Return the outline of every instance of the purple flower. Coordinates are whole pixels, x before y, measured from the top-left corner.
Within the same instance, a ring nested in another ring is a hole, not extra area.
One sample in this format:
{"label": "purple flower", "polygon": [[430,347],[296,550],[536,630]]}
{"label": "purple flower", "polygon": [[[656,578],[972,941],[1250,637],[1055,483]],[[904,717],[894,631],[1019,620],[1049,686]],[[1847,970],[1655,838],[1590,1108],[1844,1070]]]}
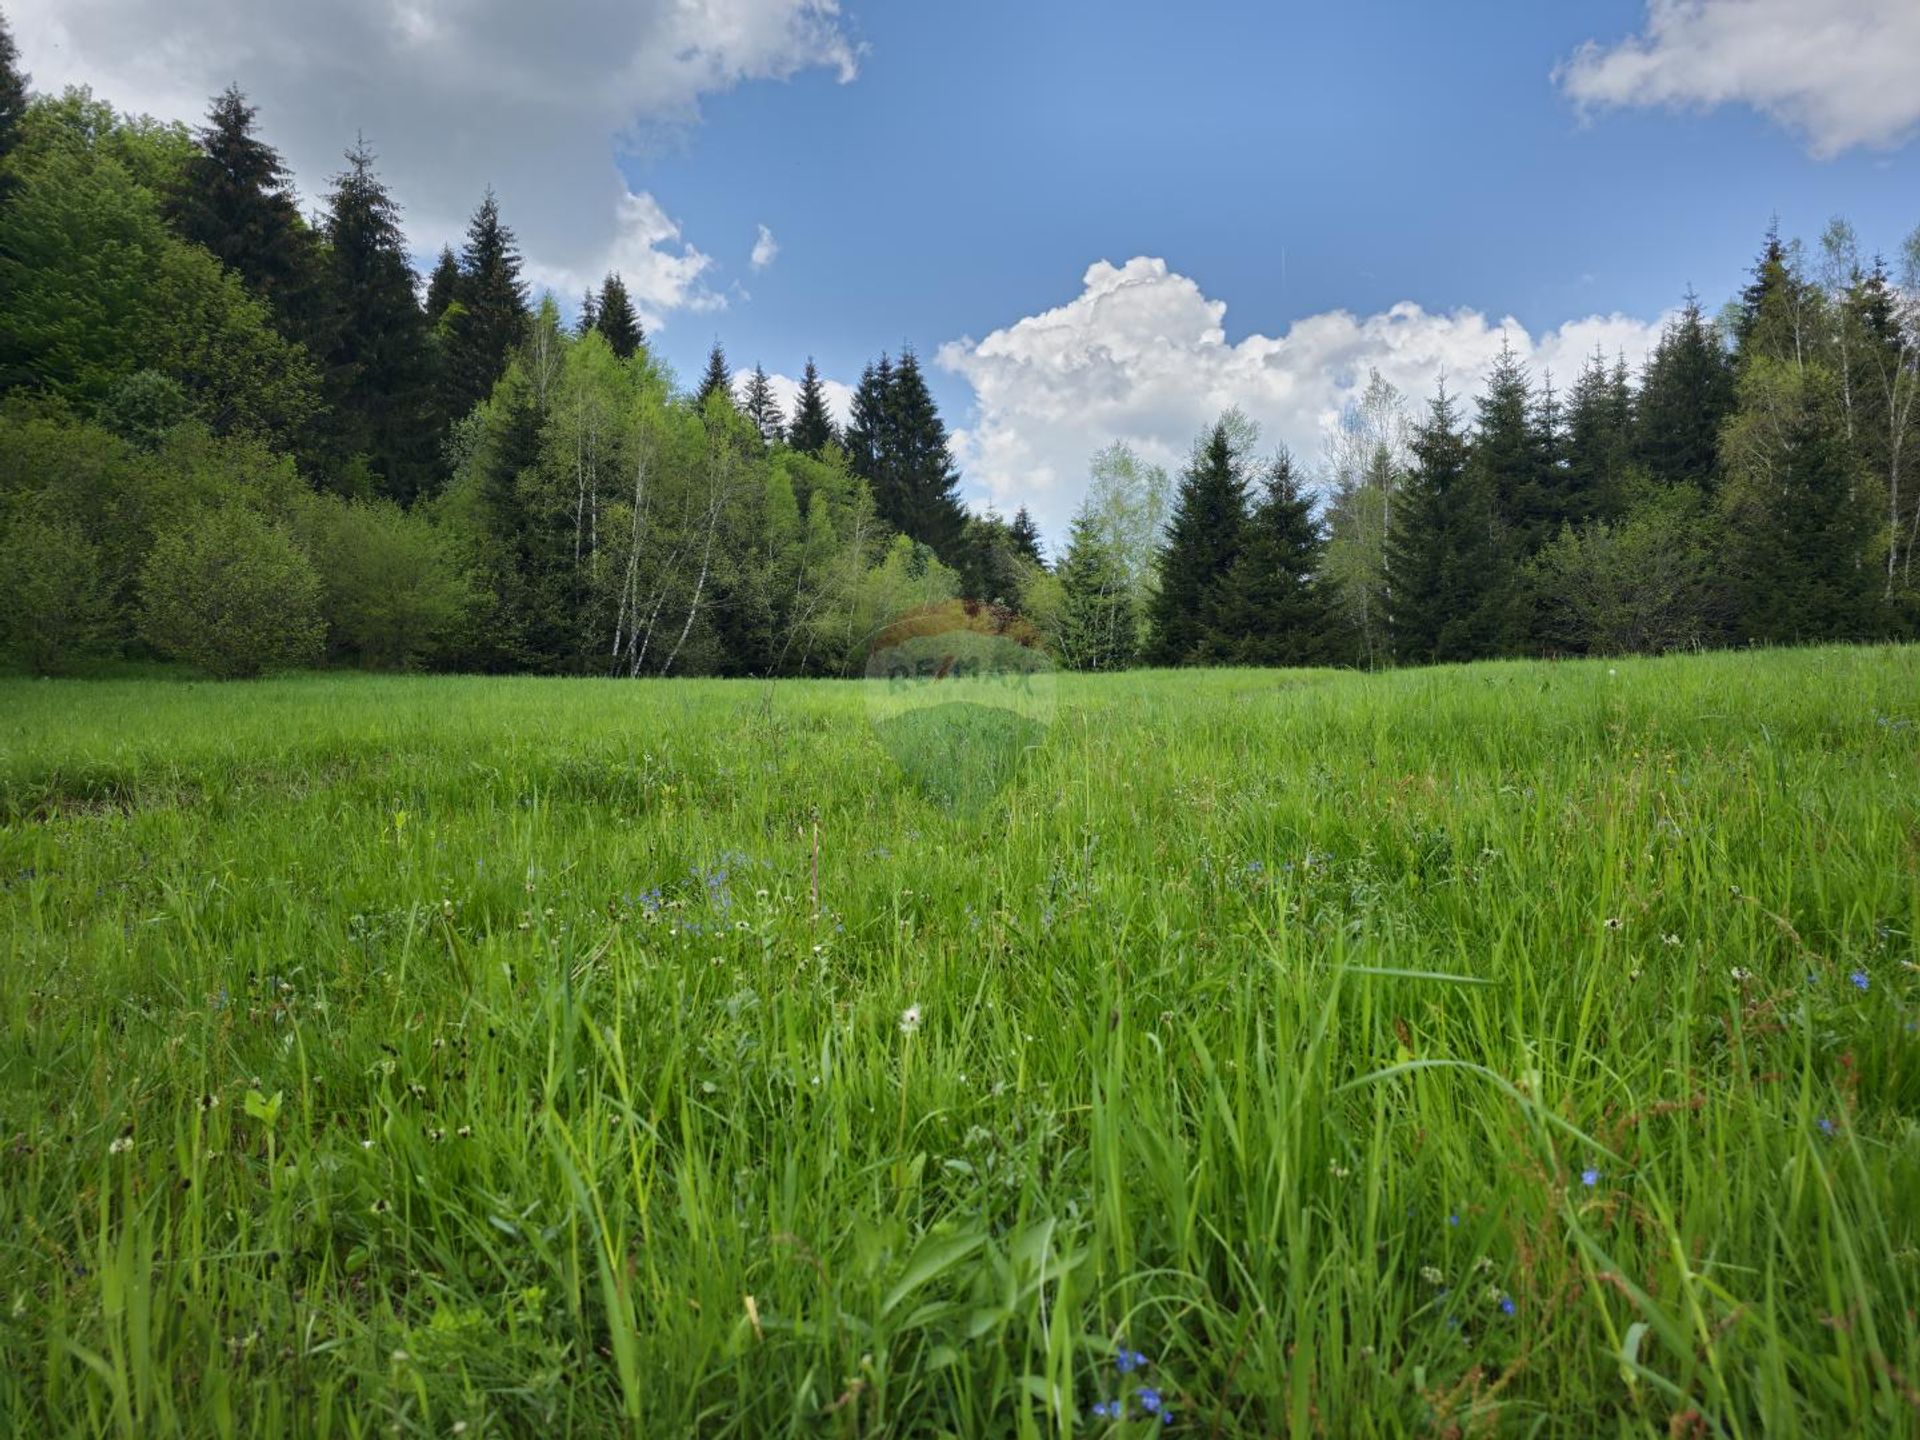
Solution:
{"label": "purple flower", "polygon": [[1601,1177],[1601,1173],[1597,1168],[1587,1167],[1581,1173],[1581,1180],[1584,1186],[1590,1189],[1597,1187]]}

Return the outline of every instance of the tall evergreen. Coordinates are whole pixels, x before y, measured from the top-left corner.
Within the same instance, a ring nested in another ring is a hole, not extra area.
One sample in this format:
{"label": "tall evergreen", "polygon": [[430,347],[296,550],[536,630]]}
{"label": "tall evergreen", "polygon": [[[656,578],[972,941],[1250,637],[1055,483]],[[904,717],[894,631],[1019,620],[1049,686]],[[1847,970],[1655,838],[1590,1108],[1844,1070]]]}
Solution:
{"label": "tall evergreen", "polygon": [[1333,641],[1330,598],[1319,577],[1327,536],[1314,513],[1313,500],[1297,476],[1290,455],[1282,449],[1269,466],[1261,492],[1243,527],[1241,549],[1227,576],[1222,610],[1228,657],[1236,663],[1267,666],[1302,666],[1326,662]]}
{"label": "tall evergreen", "polygon": [[805,454],[817,454],[838,438],[828,408],[823,385],[814,361],[810,355],[806,363],[787,437],[792,448]]}
{"label": "tall evergreen", "polygon": [[1588,518],[1611,518],[1624,510],[1628,467],[1632,452],[1632,399],[1623,357],[1609,368],[1598,351],[1588,359],[1571,391],[1566,413],[1564,480],[1561,505],[1564,520],[1576,524]]}
{"label": "tall evergreen", "polygon": [[5,162],[18,143],[21,123],[28,104],[27,76],[19,68],[17,49],[4,15],[0,13],[0,204],[4,204],[12,189],[18,182],[5,168]]}
{"label": "tall evergreen", "polygon": [[853,394],[848,421],[842,439],[851,472],[865,480],[878,498],[881,464],[891,445],[891,419],[889,400],[893,377],[893,367],[889,356],[884,353],[866,366]]}
{"label": "tall evergreen", "polygon": [[913,351],[908,347],[894,366],[886,398],[888,443],[874,497],[880,515],[902,533],[928,546],[949,565],[961,565],[966,513],[958,494],[959,478],[952,465],[947,433]]}
{"label": "tall evergreen", "polygon": [[438,326],[447,310],[455,301],[459,293],[460,277],[459,261],[451,246],[443,246],[428,283],[425,304],[425,317],[429,327]]}
{"label": "tall evergreen", "polygon": [[444,412],[451,418],[461,417],[489,394],[505,370],[515,348],[527,334],[529,316],[526,286],[520,277],[522,262],[513,233],[501,220],[496,198],[490,186],[471,220],[460,260],[460,274],[454,297],[462,309],[451,329],[444,370]]}
{"label": "tall evergreen", "polygon": [[345,455],[362,457],[386,496],[407,504],[426,488],[434,457],[428,406],[429,367],[426,322],[416,295],[415,278],[395,204],[373,168],[374,156],[362,139],[347,155],[347,169],[335,177],[324,224],[327,242],[328,346],[322,359],[337,445]]}
{"label": "tall evergreen", "polygon": [[598,294],[590,287],[583,293],[575,328],[576,336],[583,337],[598,330],[599,308]]}
{"label": "tall evergreen", "polygon": [[644,339],[643,329],[622,278],[617,272],[608,272],[596,301],[593,326],[605,338],[617,357],[623,360],[632,359]]}
{"label": "tall evergreen", "polygon": [[1414,461],[1397,498],[1388,539],[1388,558],[1392,584],[1389,596],[1389,626],[1396,658],[1404,664],[1474,660],[1493,652],[1498,617],[1489,613],[1489,601],[1495,598],[1492,503],[1469,461],[1469,445],[1459,423],[1458,408],[1443,387],[1431,403],[1428,418],[1416,431],[1412,446]]}
{"label": "tall evergreen", "polygon": [[1781,241],[1777,221],[1770,226],[1746,286],[1734,310],[1734,363],[1737,370],[1758,355],[1799,365],[1809,359],[1812,288],[1800,272],[1797,245],[1791,249]]}
{"label": "tall evergreen", "polygon": [[709,400],[716,395],[723,397],[729,406],[736,406],[729,367],[720,341],[716,339],[711,349],[702,381],[695,394],[695,407],[704,410]]}
{"label": "tall evergreen", "polygon": [[1098,519],[1089,506],[1083,506],[1072,523],[1066,552],[1059,570],[1062,594],[1057,640],[1066,666],[1080,671],[1109,671],[1127,668],[1135,658],[1137,626],[1131,584],[1123,563],[1103,534]]}
{"label": "tall evergreen", "polygon": [[198,146],[166,200],[167,216],[182,237],[207,249],[268,305],[278,329],[291,340],[312,340],[319,298],[317,246],[299,213],[290,177],[277,152],[255,134],[256,109],[236,85],[213,99],[205,124],[197,134]]}
{"label": "tall evergreen", "polygon": [[1635,409],[1635,453],[1653,480],[1667,484],[1693,484],[1709,490],[1715,485],[1719,466],[1719,429],[1735,407],[1733,370],[1717,329],[1705,319],[1696,296],[1689,290],[1682,313],[1667,326],[1647,363]]}
{"label": "tall evergreen", "polygon": [[749,380],[742,408],[743,412],[758,432],[763,443],[769,447],[780,442],[784,436],[785,426],[780,407],[764,368],[757,363]]}
{"label": "tall evergreen", "polygon": [[1240,554],[1247,513],[1247,495],[1242,463],[1226,419],[1214,425],[1198,447],[1179,484],[1165,543],[1157,556],[1159,584],[1149,606],[1150,635],[1146,653],[1147,663],[1165,666],[1189,665],[1224,658],[1231,645],[1219,630],[1226,594],[1226,580]]}
{"label": "tall evergreen", "polygon": [[1035,566],[1044,566],[1045,562],[1040,533],[1026,506],[1022,505],[1017,510],[1009,528],[1009,535],[1018,554]]}

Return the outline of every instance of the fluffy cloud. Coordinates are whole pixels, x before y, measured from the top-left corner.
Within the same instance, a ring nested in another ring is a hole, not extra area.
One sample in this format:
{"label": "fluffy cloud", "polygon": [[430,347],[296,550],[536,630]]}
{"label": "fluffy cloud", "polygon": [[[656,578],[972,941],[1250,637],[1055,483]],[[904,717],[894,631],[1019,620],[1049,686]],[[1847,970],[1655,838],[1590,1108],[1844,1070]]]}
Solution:
{"label": "fluffy cloud", "polygon": [[779,251],[779,245],[768,226],[760,223],[756,240],[751,251],[750,262],[754,271],[763,270],[772,264]]}
{"label": "fluffy cloud", "polygon": [[[822,387],[830,416],[836,425],[844,427],[850,413],[853,396],[852,386],[822,376]],[[768,372],[770,386],[785,418],[792,421],[800,386],[797,379],[778,373]],[[734,370],[734,391],[737,396],[744,396],[753,371],[748,368]]]}
{"label": "fluffy cloud", "polygon": [[859,53],[833,0],[459,0],[313,0],[300,4],[233,3],[228,0],[11,0],[7,14],[37,90],[86,83],[122,109],[198,121],[211,94],[237,80],[261,107],[262,131],[285,155],[310,205],[323,191],[357,132],[365,132],[405,213],[409,236],[424,251],[457,239],[484,186],[492,182],[539,280],[570,293],[615,264],[655,314],[716,303],[701,281],[712,261],[682,241],[677,228],[648,194],[632,195],[614,163],[617,151],[660,127],[693,123],[702,96],[822,67],[844,82],[855,77]]}
{"label": "fluffy cloud", "polygon": [[1802,134],[1816,156],[1831,156],[1855,145],[1894,146],[1920,122],[1920,4],[1913,0],[1649,0],[1645,32],[1609,48],[1590,41],[1555,72],[1561,86],[1581,107],[1651,105],[1711,107],[1729,103],[1747,103]]}
{"label": "fluffy cloud", "polygon": [[970,487],[1006,511],[1025,502],[1050,536],[1060,536],[1085,490],[1087,459],[1110,440],[1126,440],[1145,458],[1171,465],[1182,463],[1195,436],[1227,406],[1238,406],[1261,425],[1266,442],[1285,442],[1300,458],[1316,463],[1341,410],[1360,394],[1374,368],[1419,404],[1443,375],[1456,391],[1474,391],[1505,341],[1538,372],[1550,368],[1563,388],[1595,349],[1639,363],[1657,337],[1659,324],[1617,315],[1587,317],[1534,337],[1512,319],[1493,321],[1473,309],[1433,314],[1410,302],[1367,317],[1338,310],[1300,319],[1278,338],[1255,334],[1230,344],[1223,326],[1226,307],[1159,259],[1137,257],[1119,266],[1100,261],[1084,272],[1082,293],[1067,304],[994,331],[982,340],[961,339],[940,347],[938,362],[970,383],[976,398],[968,426],[955,432],[955,453]]}

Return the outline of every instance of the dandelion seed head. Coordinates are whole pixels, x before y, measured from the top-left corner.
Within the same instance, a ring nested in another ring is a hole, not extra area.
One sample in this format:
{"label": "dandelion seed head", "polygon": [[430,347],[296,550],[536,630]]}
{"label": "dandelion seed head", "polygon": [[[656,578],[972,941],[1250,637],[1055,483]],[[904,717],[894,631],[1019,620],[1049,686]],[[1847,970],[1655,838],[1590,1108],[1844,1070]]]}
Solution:
{"label": "dandelion seed head", "polygon": [[922,1021],[922,1011],[918,1003],[907,1007],[902,1011],[899,1020],[899,1026],[901,1033],[908,1035],[914,1034],[920,1028]]}

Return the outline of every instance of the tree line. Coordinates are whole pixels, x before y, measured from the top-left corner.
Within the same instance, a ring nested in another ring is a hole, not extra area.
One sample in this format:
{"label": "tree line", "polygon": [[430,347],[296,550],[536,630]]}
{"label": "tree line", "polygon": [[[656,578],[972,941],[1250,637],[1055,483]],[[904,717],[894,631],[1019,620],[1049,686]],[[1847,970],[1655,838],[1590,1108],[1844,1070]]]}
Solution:
{"label": "tree line", "polygon": [[683,388],[656,358],[623,277],[609,273],[566,323],[551,297],[532,298],[514,235],[490,191],[422,283],[372,148],[356,140],[312,216],[302,216],[287,173],[239,89],[217,96],[199,130],[123,115],[83,90],[32,96],[0,20],[0,636],[20,661],[52,673],[103,655],[178,657],[221,675],[312,663],[567,674],[764,676],[857,673],[870,637],[901,611],[956,599],[1020,613],[1065,666],[1400,663],[1914,634],[1920,489],[1909,462],[1920,417],[1920,231],[1892,273],[1836,222],[1814,261],[1770,234],[1747,290],[1711,319],[1690,297],[1640,375],[1596,355],[1564,397],[1506,353],[1470,409],[1443,389],[1419,417],[1378,377],[1344,417],[1316,474],[1285,452],[1261,456],[1255,427],[1231,412],[1201,436],[1178,481],[1116,444],[1093,458],[1088,495],[1053,561],[1029,515],[967,511],[943,423],[911,347],[866,367],[841,427],[810,359],[789,416],[759,365],[740,383],[717,341],[698,383]]}

